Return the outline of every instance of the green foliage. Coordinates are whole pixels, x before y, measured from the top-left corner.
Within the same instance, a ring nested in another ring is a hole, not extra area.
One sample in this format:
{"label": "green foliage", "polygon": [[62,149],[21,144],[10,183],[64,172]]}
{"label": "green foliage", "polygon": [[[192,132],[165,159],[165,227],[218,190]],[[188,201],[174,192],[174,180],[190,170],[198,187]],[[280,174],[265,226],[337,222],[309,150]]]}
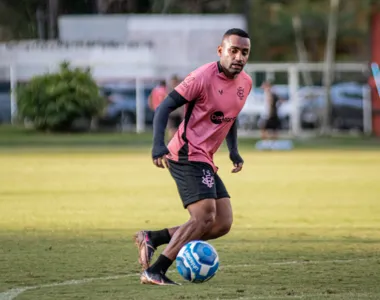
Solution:
{"label": "green foliage", "polygon": [[60,67],[60,71],[56,73],[46,74],[34,77],[26,86],[19,86],[17,92],[19,116],[23,119],[28,119],[33,122],[35,128],[42,130],[63,131],[69,131],[74,119],[83,118],[89,119],[100,114],[105,104],[105,100],[100,95],[98,87],[91,75],[89,69],[83,71],[79,68],[70,69],[69,63],[63,63]]}

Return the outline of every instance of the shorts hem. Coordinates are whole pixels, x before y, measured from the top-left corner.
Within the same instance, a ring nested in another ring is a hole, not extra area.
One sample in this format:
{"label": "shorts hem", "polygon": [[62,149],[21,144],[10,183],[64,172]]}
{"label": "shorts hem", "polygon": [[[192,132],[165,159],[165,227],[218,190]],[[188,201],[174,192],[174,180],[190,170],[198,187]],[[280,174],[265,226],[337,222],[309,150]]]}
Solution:
{"label": "shorts hem", "polygon": [[186,209],[188,205],[195,203],[202,200],[209,199],[215,199],[217,198],[214,193],[211,193],[207,194],[200,194],[191,198],[186,200],[187,201],[183,201],[183,205],[185,209]]}
{"label": "shorts hem", "polygon": [[227,193],[222,193],[224,194],[217,195],[217,196],[216,200],[223,198],[231,198],[229,194]]}

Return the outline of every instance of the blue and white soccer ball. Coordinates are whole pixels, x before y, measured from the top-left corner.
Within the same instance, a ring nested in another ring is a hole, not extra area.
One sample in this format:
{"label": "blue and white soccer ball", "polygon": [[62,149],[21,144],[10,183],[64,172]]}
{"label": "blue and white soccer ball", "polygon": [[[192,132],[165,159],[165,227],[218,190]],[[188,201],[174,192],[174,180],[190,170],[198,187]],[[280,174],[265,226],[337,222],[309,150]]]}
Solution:
{"label": "blue and white soccer ball", "polygon": [[176,266],[178,271],[183,278],[188,281],[195,283],[201,283],[206,281],[210,279],[214,276],[217,271],[219,267],[219,258],[217,253],[213,246],[208,243],[204,241],[191,241],[182,247],[176,258]]}

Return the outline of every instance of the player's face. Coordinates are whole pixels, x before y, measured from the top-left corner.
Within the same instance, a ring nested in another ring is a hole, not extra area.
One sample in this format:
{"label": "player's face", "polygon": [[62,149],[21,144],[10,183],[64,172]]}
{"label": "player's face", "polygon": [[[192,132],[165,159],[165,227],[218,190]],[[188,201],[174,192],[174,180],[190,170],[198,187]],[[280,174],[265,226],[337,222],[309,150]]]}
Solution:
{"label": "player's face", "polygon": [[250,52],[250,39],[241,37],[236,35],[231,35],[223,39],[222,45],[218,47],[218,54],[220,57],[220,62],[225,72],[228,77],[233,77],[240,73],[243,69],[248,60]]}

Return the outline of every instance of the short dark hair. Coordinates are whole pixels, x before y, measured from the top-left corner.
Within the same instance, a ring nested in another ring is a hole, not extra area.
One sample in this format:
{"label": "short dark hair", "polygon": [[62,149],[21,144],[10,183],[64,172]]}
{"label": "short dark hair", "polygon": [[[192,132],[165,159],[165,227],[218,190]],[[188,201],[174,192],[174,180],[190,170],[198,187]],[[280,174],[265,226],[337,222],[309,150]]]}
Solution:
{"label": "short dark hair", "polygon": [[223,38],[226,37],[233,35],[235,35],[245,38],[250,38],[247,32],[241,29],[237,28],[232,28],[228,30],[227,30],[223,36]]}

